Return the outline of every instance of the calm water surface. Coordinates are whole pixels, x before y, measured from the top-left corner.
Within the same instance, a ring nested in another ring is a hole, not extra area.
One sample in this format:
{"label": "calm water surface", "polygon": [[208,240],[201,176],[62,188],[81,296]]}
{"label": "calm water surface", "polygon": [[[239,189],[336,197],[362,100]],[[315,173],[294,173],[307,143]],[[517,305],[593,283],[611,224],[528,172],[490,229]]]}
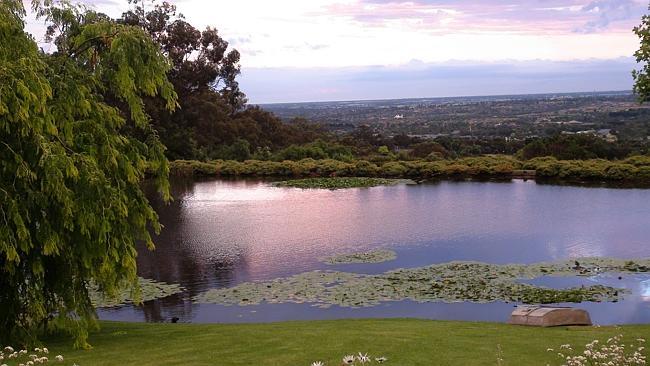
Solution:
{"label": "calm water surface", "polygon": [[[593,188],[545,185],[517,180],[505,183],[483,182],[451,182],[331,191],[278,188],[257,181],[173,181],[174,202],[166,205],[154,199],[154,205],[165,228],[156,241],[157,248],[153,253],[141,248],[138,263],[141,276],[171,283],[179,283],[188,291],[167,298],[148,302],[142,307],[126,306],[99,311],[102,319],[149,321],[167,321],[173,316],[187,322],[249,322],[356,317],[419,317],[423,318],[506,321],[513,305],[499,302],[489,304],[392,302],[369,308],[353,309],[336,307],[321,309],[305,304],[270,304],[242,307],[191,303],[191,297],[211,288],[229,286],[248,281],[270,279],[317,269],[328,269],[367,273],[377,273],[401,267],[415,267],[455,260],[474,260],[492,263],[529,263],[590,256],[630,258],[650,257],[650,190]],[[650,322],[650,275],[625,276],[604,275],[588,278],[542,278],[530,282],[551,287],[567,287],[599,283],[629,289],[632,293],[619,303],[584,303],[579,305],[589,310],[594,321],[601,324]],[[318,259],[335,254],[370,250],[386,247],[397,252],[399,259],[385,263],[325,266]]]}

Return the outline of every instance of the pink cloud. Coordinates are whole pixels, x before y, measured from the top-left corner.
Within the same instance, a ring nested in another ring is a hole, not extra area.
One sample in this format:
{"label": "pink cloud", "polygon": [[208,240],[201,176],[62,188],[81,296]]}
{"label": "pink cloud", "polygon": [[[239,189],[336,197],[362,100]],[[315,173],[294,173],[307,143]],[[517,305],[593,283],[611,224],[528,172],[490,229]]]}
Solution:
{"label": "pink cloud", "polygon": [[628,31],[639,22],[641,17],[647,9],[648,3],[643,0],[526,0],[521,1],[509,0],[415,0],[411,1],[391,0],[361,0],[350,4],[334,4],[325,8],[323,15],[346,17],[367,27],[383,27],[398,21],[412,27],[440,33],[487,31],[494,31],[524,33],[587,33],[607,31]]}

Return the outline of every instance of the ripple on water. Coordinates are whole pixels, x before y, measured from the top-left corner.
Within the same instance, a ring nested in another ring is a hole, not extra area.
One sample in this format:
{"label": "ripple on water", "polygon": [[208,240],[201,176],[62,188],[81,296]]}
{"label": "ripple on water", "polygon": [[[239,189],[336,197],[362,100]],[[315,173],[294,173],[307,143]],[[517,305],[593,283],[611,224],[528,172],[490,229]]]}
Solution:
{"label": "ripple on water", "polygon": [[[352,264],[344,270],[362,273],[379,273],[399,267],[415,267],[457,260],[473,260],[491,263],[530,263],[586,256],[601,256],[625,258],[650,257],[650,226],[646,223],[650,214],[650,190],[593,188],[541,185],[532,181],[503,183],[443,182],[432,184],[332,191],[322,190],[305,191],[270,187],[266,182],[205,180],[201,181],[174,181],[171,187],[176,201],[168,205],[152,200],[165,228],[156,241],[156,252],[139,251],[138,264],[141,276],[169,283],[179,283],[192,295],[212,289],[257,280],[266,280],[329,267],[318,260],[335,254],[388,249],[398,252],[396,261],[375,264]],[[185,299],[178,298],[158,301],[146,309],[125,308],[104,317],[117,318],[129,312],[150,319],[162,318],[171,313],[188,320],[211,319],[215,321],[230,321],[213,305],[195,305]],[[598,309],[608,309],[610,305],[595,304],[593,310],[605,321],[648,320],[648,281],[640,281],[639,293],[646,293],[643,301],[623,301],[628,319],[615,318]],[[404,314],[397,304],[384,310],[351,311],[338,310],[323,311],[328,316],[362,316]],[[478,320],[496,320],[489,316],[490,309],[452,305],[448,309],[457,309],[457,317]],[[253,317],[257,320],[300,317],[293,307],[286,310],[279,305],[271,311],[260,311]],[[418,305],[408,305],[415,315],[430,312],[430,317],[442,316],[435,306],[423,305],[422,311],[412,309]],[[311,308],[303,313],[318,317]]]}

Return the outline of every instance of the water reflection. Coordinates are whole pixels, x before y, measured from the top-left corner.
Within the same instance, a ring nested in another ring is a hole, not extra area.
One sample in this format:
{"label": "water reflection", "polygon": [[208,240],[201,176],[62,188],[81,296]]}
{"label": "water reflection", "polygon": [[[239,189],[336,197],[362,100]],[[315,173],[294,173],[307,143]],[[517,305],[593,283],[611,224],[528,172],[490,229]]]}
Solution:
{"label": "water reflection", "polygon": [[650,279],[640,282],[640,287],[641,287],[640,291],[640,295],[643,301],[648,302],[650,305]]}
{"label": "water reflection", "polygon": [[[262,305],[252,314],[249,308],[226,308],[213,305],[194,305],[188,299],[210,288],[233,285],[245,281],[269,279],[315,269],[336,269],[369,273],[376,273],[400,267],[410,267],[457,260],[476,260],[495,263],[528,263],[585,256],[650,257],[650,227],[647,220],[650,215],[650,190],[591,188],[544,185],[516,180],[508,183],[446,182],[431,184],[331,191],[276,188],[260,181],[176,180],[172,185],[173,202],[166,206],[152,194],[152,201],[164,226],[162,233],[155,239],[157,246],[155,253],[139,247],[138,265],[141,276],[183,285],[187,293],[148,303],[141,309],[126,307],[102,311],[103,318],[161,321],[175,316],[188,321],[255,321],[356,316],[417,316],[449,319],[500,320],[512,304],[392,304],[371,309],[338,309],[325,311],[297,305]],[[390,248],[398,252],[398,260],[382,264],[328,267],[319,262],[320,257],[342,252],[369,250],[375,248]],[[625,302],[625,312],[632,312],[626,319],[644,319],[650,321],[647,298],[650,294],[649,284],[639,281],[637,300]],[[600,309],[623,304],[591,304],[604,322],[617,320]]]}

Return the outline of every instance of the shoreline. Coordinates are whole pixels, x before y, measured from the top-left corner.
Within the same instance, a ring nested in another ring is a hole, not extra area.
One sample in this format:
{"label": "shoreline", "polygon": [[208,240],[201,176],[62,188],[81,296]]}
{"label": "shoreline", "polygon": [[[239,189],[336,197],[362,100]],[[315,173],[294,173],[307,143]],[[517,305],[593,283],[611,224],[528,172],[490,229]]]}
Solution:
{"label": "shoreline", "polygon": [[243,179],[250,178],[274,179],[281,180],[311,178],[332,178],[347,177],[394,179],[409,179],[418,182],[457,181],[467,180],[476,181],[507,181],[515,179],[532,180],[541,184],[549,184],[622,188],[650,188],[650,157],[642,156],[633,157],[620,161],[596,160],[559,160],[552,158],[538,158],[527,161],[520,161],[510,156],[485,156],[479,157],[437,161],[395,161],[376,163],[363,160],[348,162],[328,159],[324,160],[305,159],[298,161],[267,161],[249,160],[241,162],[220,160],[209,162],[178,160],[170,162],[170,175],[177,177],[210,177]]}

